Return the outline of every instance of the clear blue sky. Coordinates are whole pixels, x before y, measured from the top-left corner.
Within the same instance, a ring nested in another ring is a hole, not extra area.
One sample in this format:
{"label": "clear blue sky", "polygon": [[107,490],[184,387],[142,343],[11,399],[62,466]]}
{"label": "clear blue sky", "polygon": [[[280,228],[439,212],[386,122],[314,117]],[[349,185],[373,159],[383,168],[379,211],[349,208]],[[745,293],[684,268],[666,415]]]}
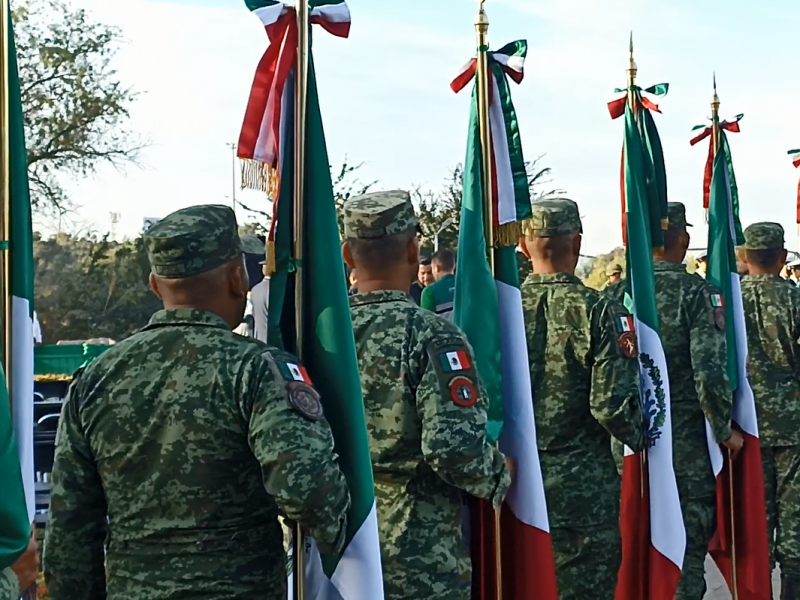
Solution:
{"label": "clear blue sky", "polygon": [[[512,90],[522,129],[523,148],[529,159],[545,153],[544,164],[553,168],[554,182],[580,203],[585,222],[587,252],[598,253],[620,244],[618,173],[622,123],[610,121],[605,104],[616,97],[612,89],[625,84],[628,34],[633,29],[641,84],[671,83],[670,94],[659,101],[664,114],[656,117],[665,146],[671,199],[685,202],[696,225],[694,245],[704,245],[701,190],[706,148],[688,146],[692,127],[708,118],[712,72],[716,70],[723,116],[745,113],[741,133],[731,137],[733,156],[741,192],[743,222],[765,219],[781,221],[795,247],[794,203],[799,173],[792,168],[785,151],[800,146],[799,82],[793,60],[800,5],[782,0],[754,4],[743,0],[659,0],[487,0],[493,47],[523,37],[530,43],[525,81]],[[158,217],[190,203],[227,202],[231,187],[231,156],[224,144],[236,140],[254,69],[266,46],[265,31],[239,0],[71,0],[74,5],[88,8],[98,19],[121,26],[127,41],[117,61],[121,77],[143,94],[133,111],[132,126],[154,142],[142,157],[146,168],[104,172],[95,180],[70,183],[76,199],[82,205],[79,222],[102,231],[109,229],[109,211],[123,213],[117,234],[135,234],[143,217]],[[321,32],[314,39],[330,159],[335,166],[345,157],[365,164],[360,178],[379,181],[381,187],[438,187],[449,169],[463,158],[468,108],[467,92],[455,97],[447,85],[473,51],[476,3],[471,0],[408,0],[401,2],[350,0],[353,22],[351,39],[341,41]],[[258,195],[246,195],[249,203],[264,202]]]}

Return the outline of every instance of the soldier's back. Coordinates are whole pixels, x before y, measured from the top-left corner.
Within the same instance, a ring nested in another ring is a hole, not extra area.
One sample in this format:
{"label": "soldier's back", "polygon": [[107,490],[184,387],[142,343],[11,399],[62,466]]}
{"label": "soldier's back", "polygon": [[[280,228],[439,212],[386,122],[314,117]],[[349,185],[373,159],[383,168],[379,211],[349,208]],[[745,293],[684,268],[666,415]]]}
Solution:
{"label": "soldier's back", "polygon": [[146,329],[108,350],[78,378],[73,395],[106,497],[109,525],[107,555],[108,599],[222,598],[284,600],[286,580],[284,552],[276,502],[265,490],[261,467],[250,448],[248,433],[252,397],[248,392],[272,375],[262,357],[269,349],[265,344],[233,334],[221,319],[209,313],[185,309],[158,312]]}
{"label": "soldier's back", "polygon": [[[457,350],[465,344],[463,334],[451,323],[415,305],[409,296],[399,292],[381,291],[352,296],[350,300],[353,326],[359,363],[374,476],[386,595],[387,599],[410,598],[468,598],[470,584],[468,551],[462,535],[462,491],[442,478],[432,467],[432,463],[444,469],[472,459],[468,440],[462,445],[463,456],[458,456],[458,444],[448,444],[440,436],[449,434],[454,440],[469,433],[471,427],[460,426],[455,411],[450,411],[451,421],[446,411],[430,411],[431,404],[453,404],[447,391],[441,392],[438,380],[431,381],[431,365],[444,370],[439,361],[455,348],[455,360],[463,363],[452,368],[454,378],[461,372],[471,375],[475,372],[466,354]],[[437,397],[432,403],[421,397],[423,388],[436,391]]]}
{"label": "soldier's back", "polygon": [[746,325],[749,359],[749,380],[754,393],[758,412],[759,435],[764,446],[794,446],[800,443],[800,288],[788,285],[778,275],[750,275],[742,280],[741,285]]}
{"label": "soldier's back", "polygon": [[577,277],[567,274],[537,275],[532,273],[521,286],[534,400],[538,447],[544,476],[551,527],[596,526],[614,522],[618,514],[619,479],[611,451],[611,436],[593,415],[590,403],[598,322],[611,317],[609,300],[584,285]]}

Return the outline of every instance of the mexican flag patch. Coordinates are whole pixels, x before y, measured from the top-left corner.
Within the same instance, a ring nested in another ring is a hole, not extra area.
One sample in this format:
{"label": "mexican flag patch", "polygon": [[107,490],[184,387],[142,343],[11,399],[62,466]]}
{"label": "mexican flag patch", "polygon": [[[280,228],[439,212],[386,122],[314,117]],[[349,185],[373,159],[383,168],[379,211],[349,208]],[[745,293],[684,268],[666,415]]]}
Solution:
{"label": "mexican flag patch", "polygon": [[293,363],[283,362],[278,362],[279,368],[284,378],[289,381],[297,381],[304,382],[311,385],[311,380],[305,368],[304,367]]}
{"label": "mexican flag patch", "polygon": [[724,307],[724,301],[722,295],[717,293],[715,293],[710,296],[711,307],[716,308],[720,308]]}
{"label": "mexican flag patch", "polygon": [[623,333],[634,332],[634,320],[633,316],[627,315],[621,315],[616,318],[618,331]]}
{"label": "mexican flag patch", "polygon": [[455,372],[468,370],[472,366],[466,351],[462,350],[446,352],[440,354],[440,361],[445,372]]}

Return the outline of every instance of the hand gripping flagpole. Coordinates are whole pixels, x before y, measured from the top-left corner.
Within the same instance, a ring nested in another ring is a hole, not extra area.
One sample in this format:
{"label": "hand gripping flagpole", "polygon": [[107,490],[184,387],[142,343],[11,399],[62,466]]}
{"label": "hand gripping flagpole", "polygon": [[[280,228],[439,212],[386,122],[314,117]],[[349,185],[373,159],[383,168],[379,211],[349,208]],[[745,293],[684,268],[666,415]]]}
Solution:
{"label": "hand gripping flagpole", "polygon": [[[489,107],[490,98],[489,49],[488,35],[489,21],[484,8],[485,0],[479,0],[479,11],[475,25],[477,37],[476,79],[477,87],[477,104],[481,151],[481,174],[483,202],[484,227],[486,242],[487,259],[493,276],[495,271],[494,251],[495,247],[494,229],[492,152]],[[495,511],[494,527],[496,600],[502,600],[503,595],[502,582],[501,523],[500,517],[502,506]]]}
{"label": "hand gripping flagpole", "polygon": [[[305,267],[304,263],[305,233],[305,209],[304,190],[305,176],[307,99],[310,46],[309,39],[309,9],[308,0],[298,0],[297,5],[298,46],[295,74],[294,129],[294,179],[293,183],[294,231],[295,297],[296,352],[301,362],[305,359],[304,336],[305,321],[304,290]],[[296,523],[294,532],[293,572],[294,600],[305,600],[304,586],[305,568],[305,537],[300,525]]]}
{"label": "hand gripping flagpole", "polygon": [[[739,597],[738,592],[736,546],[736,532],[734,478],[733,453],[729,448],[727,452],[728,460],[728,468],[729,482],[728,489],[730,508],[730,524],[731,564],[731,592],[733,600],[738,600]],[[719,110],[721,102],[717,93],[716,79],[714,74],[713,83],[714,92],[711,103],[712,113],[712,139],[713,155],[715,159],[719,150],[721,141],[721,132],[719,116]]]}

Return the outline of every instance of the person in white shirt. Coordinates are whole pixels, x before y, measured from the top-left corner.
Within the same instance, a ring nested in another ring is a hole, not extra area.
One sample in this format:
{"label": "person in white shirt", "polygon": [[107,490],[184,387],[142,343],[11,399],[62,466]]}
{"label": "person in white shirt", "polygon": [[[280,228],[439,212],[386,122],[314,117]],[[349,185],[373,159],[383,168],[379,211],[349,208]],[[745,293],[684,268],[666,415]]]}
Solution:
{"label": "person in white shirt", "polygon": [[42,332],[41,327],[36,311],[33,311],[33,324],[32,328],[33,332],[33,338],[34,346],[38,346],[42,345]]}

